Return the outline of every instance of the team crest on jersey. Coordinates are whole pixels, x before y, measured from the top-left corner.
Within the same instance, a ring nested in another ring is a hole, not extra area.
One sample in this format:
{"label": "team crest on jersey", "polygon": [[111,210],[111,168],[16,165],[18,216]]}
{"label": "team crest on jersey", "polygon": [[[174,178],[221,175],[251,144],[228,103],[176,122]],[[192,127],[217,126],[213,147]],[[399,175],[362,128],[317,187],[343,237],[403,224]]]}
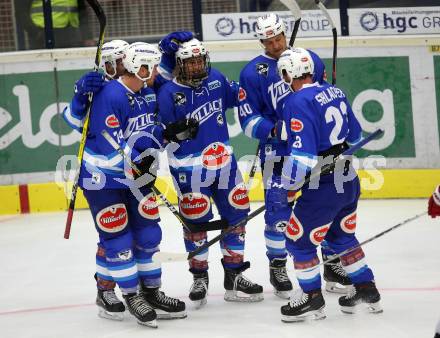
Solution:
{"label": "team crest on jersey", "polygon": [[117,118],[113,113],[112,115],[108,116],[105,121],[106,126],[110,128],[119,128],[120,126],[119,122]]}
{"label": "team crest on jersey", "polygon": [[156,198],[156,194],[150,193],[141,200],[138,206],[138,211],[141,216],[147,219],[154,220],[158,219],[159,217],[159,211],[157,202]]}
{"label": "team crest on jersey", "polygon": [[244,184],[240,183],[231,190],[228,196],[228,200],[229,202],[234,208],[244,210],[249,208],[249,199],[247,190]]}
{"label": "team crest on jersey", "polygon": [[224,125],[224,121],[222,113],[219,113],[216,118],[217,123],[219,126],[223,126]]}
{"label": "team crest on jersey", "polygon": [[244,88],[240,87],[239,89],[238,96],[239,101],[241,102],[246,99],[247,95],[247,94]]}
{"label": "team crest on jersey", "polygon": [[133,94],[127,92],[126,94],[127,96],[128,102],[131,108],[133,108],[135,103],[135,99],[133,95]]}
{"label": "team crest on jersey", "polygon": [[183,216],[188,219],[196,219],[200,218],[204,216],[209,212],[210,208],[210,201],[208,196],[201,193],[185,193],[179,201],[180,210]]}
{"label": "team crest on jersey", "polygon": [[288,202],[289,203],[293,202],[295,199],[296,193],[297,192],[293,190],[289,190],[287,194],[287,198]]}
{"label": "team crest on jersey", "polygon": [[301,224],[297,218],[294,213],[292,213],[288,224],[285,232],[286,236],[294,241],[295,241],[299,240],[302,236],[304,232],[302,224]]}
{"label": "team crest on jersey", "polygon": [[330,224],[332,223],[330,223],[314,229],[310,232],[310,233],[309,237],[311,242],[315,245],[320,245],[320,243],[324,240],[327,233],[330,227]]}
{"label": "team crest on jersey", "polygon": [[356,222],[357,216],[356,212],[353,212],[342,219],[340,224],[343,231],[350,234],[355,232],[356,228]]}
{"label": "team crest on jersey", "polygon": [[186,98],[185,94],[180,92],[176,92],[175,94],[174,92],[174,104],[178,106],[180,105],[184,105],[186,102]]}
{"label": "team crest on jersey", "polygon": [[295,132],[300,132],[302,131],[304,126],[303,125],[302,121],[298,119],[292,118],[290,122],[290,126],[292,131]]}
{"label": "team crest on jersey", "polygon": [[263,75],[267,77],[268,73],[269,67],[267,63],[257,63],[256,66],[256,70],[258,74]]}
{"label": "team crest on jersey", "polygon": [[179,173],[178,175],[179,183],[185,184],[186,182],[187,184],[187,178],[186,173]]}
{"label": "team crest on jersey", "polygon": [[212,170],[219,169],[225,166],[230,163],[231,159],[231,155],[226,145],[220,142],[214,142],[207,146],[202,152],[202,164],[204,168]]}
{"label": "team crest on jersey", "polygon": [[115,204],[110,206],[103,209],[97,214],[95,219],[98,226],[102,231],[110,233],[114,233],[120,231],[124,229],[128,223],[128,219],[127,212],[125,205],[121,203]]}

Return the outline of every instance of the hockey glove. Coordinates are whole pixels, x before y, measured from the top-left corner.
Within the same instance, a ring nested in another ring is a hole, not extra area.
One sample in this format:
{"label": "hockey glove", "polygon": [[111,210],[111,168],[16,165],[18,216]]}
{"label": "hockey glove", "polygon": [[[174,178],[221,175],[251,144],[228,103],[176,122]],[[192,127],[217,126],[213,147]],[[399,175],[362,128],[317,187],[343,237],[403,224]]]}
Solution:
{"label": "hockey glove", "polygon": [[175,58],[175,53],[177,52],[180,43],[188,41],[193,38],[193,33],[189,31],[176,31],[178,32],[173,32],[164,37],[159,43],[159,47],[162,53],[162,56],[160,66],[164,69],[171,74],[175,67],[176,63]]}
{"label": "hockey glove", "polygon": [[158,162],[155,157],[151,155],[146,155],[140,162],[136,164],[140,172],[139,174],[135,173],[134,174],[134,179],[137,179],[145,174],[149,174],[146,177],[146,182],[145,186],[151,189],[154,185],[157,177],[158,163]]}
{"label": "hockey glove", "polygon": [[159,46],[160,50],[164,53],[171,54],[175,55],[173,54],[178,51],[179,46],[179,43],[185,42],[191,40],[193,37],[193,33],[189,31],[177,31],[171,33],[167,35],[159,42]]}
{"label": "hockey glove", "polygon": [[433,218],[437,217],[435,216],[440,216],[440,185],[439,185],[434,192],[430,198],[428,204],[428,215],[429,215]]}
{"label": "hockey glove", "polygon": [[199,122],[193,118],[188,119],[180,120],[167,125],[165,130],[163,134],[164,139],[170,142],[179,142],[187,140],[194,139],[197,135],[198,130],[199,126]]}
{"label": "hockey glove", "polygon": [[285,122],[282,120],[278,120],[273,128],[272,128],[270,136],[277,139],[279,141],[287,141],[288,135],[287,137],[287,132]]}
{"label": "hockey glove", "polygon": [[89,93],[95,93],[99,92],[104,84],[104,77],[101,73],[97,72],[89,72],[82,76],[76,83],[74,89],[75,94],[80,95],[86,95]]}

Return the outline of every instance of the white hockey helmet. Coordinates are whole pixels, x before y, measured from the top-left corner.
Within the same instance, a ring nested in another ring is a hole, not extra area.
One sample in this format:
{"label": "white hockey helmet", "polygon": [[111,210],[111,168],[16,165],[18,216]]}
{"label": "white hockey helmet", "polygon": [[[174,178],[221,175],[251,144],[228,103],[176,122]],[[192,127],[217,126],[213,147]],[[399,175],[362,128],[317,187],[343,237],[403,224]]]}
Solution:
{"label": "white hockey helmet", "polygon": [[313,75],[314,71],[314,64],[312,58],[310,54],[306,49],[302,48],[295,48],[291,49],[288,49],[282,53],[278,60],[277,65],[278,73],[282,79],[286,73],[290,78],[290,85],[294,79],[300,78],[307,74]]}
{"label": "white hockey helmet", "polygon": [[[120,40],[112,40],[112,41],[104,43],[101,50],[101,62],[100,66],[104,71],[105,74],[113,79],[117,74],[116,65],[116,60],[124,58],[125,49],[130,45],[126,41]],[[105,66],[106,63],[110,63],[114,70],[113,74],[108,73]]]}
{"label": "white hockey helmet", "polygon": [[[197,39],[194,38],[186,42],[184,42],[180,45],[178,50],[175,55],[176,59],[176,64],[178,68],[179,72],[178,77],[186,83],[193,87],[198,87],[202,81],[208,77],[210,70],[210,65],[209,56],[208,52],[202,43]],[[192,70],[187,66],[185,66],[185,60],[197,57],[202,57],[204,62],[203,69],[196,70]]]}
{"label": "white hockey helmet", "polygon": [[194,38],[190,40],[185,42],[184,42],[180,45],[178,50],[175,55],[176,56],[176,60],[179,59],[183,60],[186,59],[199,56],[203,56],[207,54],[207,51],[203,44],[197,39]]}
{"label": "white hockey helmet", "polygon": [[278,15],[273,13],[270,13],[257,18],[257,23],[255,29],[256,34],[259,39],[262,40],[268,39],[278,35],[286,32],[286,27],[284,22]]}
{"label": "white hockey helmet", "polygon": [[[135,74],[136,77],[142,81],[146,81],[152,77],[154,67],[160,63],[161,58],[161,54],[158,48],[154,45],[142,42],[136,42],[131,44],[127,47],[125,51],[125,55],[122,62],[124,66],[129,73]],[[149,72],[149,76],[146,78],[142,78],[137,74],[142,66],[146,66]]]}

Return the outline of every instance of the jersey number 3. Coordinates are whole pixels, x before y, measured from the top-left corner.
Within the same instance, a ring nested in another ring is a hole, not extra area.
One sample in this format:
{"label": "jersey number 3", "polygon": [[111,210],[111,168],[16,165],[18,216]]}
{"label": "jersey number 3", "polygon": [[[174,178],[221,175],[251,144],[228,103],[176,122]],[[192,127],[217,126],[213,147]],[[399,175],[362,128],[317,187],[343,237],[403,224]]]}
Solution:
{"label": "jersey number 3", "polygon": [[345,137],[340,139],[339,136],[343,126],[344,120],[347,121],[347,107],[346,103],[342,101],[340,104],[339,110],[337,107],[333,106],[328,107],[325,113],[325,119],[327,124],[332,122],[336,123],[335,124],[330,134],[329,139],[330,143],[333,145],[341,143],[344,141]]}

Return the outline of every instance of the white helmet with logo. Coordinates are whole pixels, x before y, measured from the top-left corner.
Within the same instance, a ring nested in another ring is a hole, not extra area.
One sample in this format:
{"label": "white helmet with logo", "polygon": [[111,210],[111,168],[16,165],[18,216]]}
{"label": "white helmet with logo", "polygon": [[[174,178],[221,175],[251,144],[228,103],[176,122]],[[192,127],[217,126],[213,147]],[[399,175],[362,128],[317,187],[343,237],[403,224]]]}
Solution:
{"label": "white helmet with logo", "polygon": [[257,37],[261,40],[265,40],[286,32],[286,27],[284,22],[278,15],[273,13],[269,13],[258,18],[255,30]]}
{"label": "white helmet with logo", "polygon": [[290,85],[293,79],[301,78],[303,76],[308,74],[313,75],[314,69],[314,64],[312,58],[310,54],[306,49],[302,48],[295,48],[291,49],[288,49],[282,53],[277,63],[278,73],[282,79],[285,72],[290,78]]}
{"label": "white helmet with logo", "polygon": [[[154,67],[160,63],[161,58],[161,54],[158,48],[151,44],[141,42],[137,42],[131,44],[127,47],[123,61],[122,61],[124,66],[129,73],[135,74],[136,77],[142,81],[146,81],[152,77]],[[149,72],[149,76],[146,78],[142,78],[137,74],[142,66],[146,66]]]}
{"label": "white helmet with logo", "polygon": [[[117,72],[116,67],[116,60],[124,58],[124,51],[129,45],[126,41],[120,40],[112,40],[112,41],[104,43],[101,50],[101,62],[100,66],[104,71],[105,74],[113,79],[115,77]],[[113,68],[114,72],[113,74],[108,73],[105,66],[107,62],[111,64]]]}
{"label": "white helmet with logo", "polygon": [[197,39],[194,38],[186,42],[183,42],[179,47],[178,51],[176,53],[176,60],[179,59],[183,60],[186,59],[199,56],[203,56],[207,54],[207,50],[206,49],[201,42]]}
{"label": "white helmet with logo", "polygon": [[[180,45],[178,50],[175,55],[176,57],[176,65],[178,66],[179,72],[178,78],[193,87],[198,87],[202,81],[208,77],[210,70],[210,64],[208,52],[201,42],[197,39],[194,38],[186,42],[184,42]],[[185,60],[198,57],[203,57],[204,64],[202,69],[194,71],[185,66]]]}

